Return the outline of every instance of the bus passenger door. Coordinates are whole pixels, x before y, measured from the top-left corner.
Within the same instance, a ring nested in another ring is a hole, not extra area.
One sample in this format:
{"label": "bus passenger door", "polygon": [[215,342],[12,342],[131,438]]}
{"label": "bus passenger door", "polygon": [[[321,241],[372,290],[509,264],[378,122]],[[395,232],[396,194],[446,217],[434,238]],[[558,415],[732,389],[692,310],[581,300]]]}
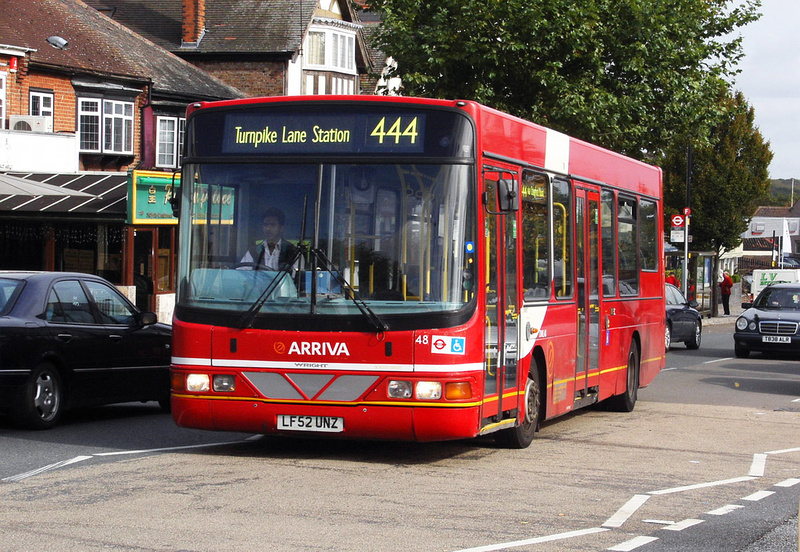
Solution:
{"label": "bus passenger door", "polygon": [[599,378],[600,298],[599,280],[600,268],[600,230],[599,193],[594,190],[576,188],[576,261],[578,290],[577,321],[577,342],[574,398],[576,407],[594,402],[597,398]]}
{"label": "bus passenger door", "polygon": [[[496,197],[498,181],[489,180],[492,176],[500,174],[500,178],[512,178],[508,172],[489,172],[486,178],[486,189],[489,200],[485,221],[484,240],[484,267],[487,285],[486,293],[485,340],[485,352],[483,422],[486,427],[498,421],[504,411],[514,410],[518,407],[517,378],[518,339],[517,256],[517,211],[498,213],[491,198]],[[518,178],[515,172],[513,178]]]}

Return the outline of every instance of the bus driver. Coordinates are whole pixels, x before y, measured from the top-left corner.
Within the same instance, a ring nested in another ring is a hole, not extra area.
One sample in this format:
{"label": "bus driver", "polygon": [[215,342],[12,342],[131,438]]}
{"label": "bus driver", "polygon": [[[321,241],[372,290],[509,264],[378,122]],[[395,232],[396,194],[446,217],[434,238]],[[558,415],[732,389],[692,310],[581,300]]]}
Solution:
{"label": "bus driver", "polygon": [[285,215],[280,209],[270,208],[262,216],[263,239],[256,241],[243,256],[240,263],[276,270],[287,267],[295,258],[298,248],[293,244],[283,238],[283,231],[285,223]]}

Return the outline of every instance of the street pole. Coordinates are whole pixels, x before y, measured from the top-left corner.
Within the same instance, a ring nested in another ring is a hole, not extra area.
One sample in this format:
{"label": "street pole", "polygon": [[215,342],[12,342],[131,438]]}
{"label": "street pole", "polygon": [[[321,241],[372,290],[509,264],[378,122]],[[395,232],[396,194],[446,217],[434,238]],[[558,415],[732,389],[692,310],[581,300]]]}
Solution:
{"label": "street pole", "polygon": [[684,240],[683,275],[683,291],[684,295],[688,300],[688,287],[689,275],[688,270],[689,248],[689,240],[691,187],[692,151],[691,142],[687,147],[687,162],[686,185],[686,200],[684,213],[685,217]]}

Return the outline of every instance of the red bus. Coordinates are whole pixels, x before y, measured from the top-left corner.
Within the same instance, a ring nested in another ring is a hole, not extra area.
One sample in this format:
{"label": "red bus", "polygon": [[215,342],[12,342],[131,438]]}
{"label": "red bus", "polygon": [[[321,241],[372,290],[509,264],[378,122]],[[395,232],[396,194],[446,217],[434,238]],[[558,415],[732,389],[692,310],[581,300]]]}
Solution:
{"label": "red bus", "polygon": [[179,426],[217,430],[424,441],[469,438],[492,433],[505,446],[528,447],[540,422],[601,401],[620,411],[633,410],[639,388],[649,384],[665,363],[661,170],[473,102],[392,97],[317,96],[250,99],[194,104],[188,110],[181,188],[174,201],[180,212],[178,288],[173,324],[172,413]]}

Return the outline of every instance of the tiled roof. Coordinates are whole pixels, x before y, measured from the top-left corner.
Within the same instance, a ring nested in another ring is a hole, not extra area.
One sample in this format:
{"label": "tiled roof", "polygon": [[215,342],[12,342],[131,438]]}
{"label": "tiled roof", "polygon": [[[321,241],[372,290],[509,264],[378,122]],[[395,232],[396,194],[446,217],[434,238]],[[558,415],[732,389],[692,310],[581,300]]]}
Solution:
{"label": "tiled roof", "polygon": [[113,19],[169,50],[184,55],[197,54],[227,54],[236,53],[259,54],[291,54],[300,49],[301,39],[311,21],[318,0],[205,0],[205,33],[197,48],[181,48],[182,23],[181,0],[87,0],[88,4],[98,9],[114,8]]}
{"label": "tiled roof", "polygon": [[[0,0],[0,43],[34,49],[29,55],[32,63],[61,70],[77,70],[85,75],[114,76],[152,81],[154,92],[176,95],[194,100],[242,97],[242,93],[158,46],[78,0]],[[68,40],[68,47],[62,51],[50,46],[45,39],[53,34]]]}
{"label": "tiled roof", "polygon": [[754,217],[761,217],[782,218],[790,216],[790,207],[780,206],[759,206],[756,210]]}

